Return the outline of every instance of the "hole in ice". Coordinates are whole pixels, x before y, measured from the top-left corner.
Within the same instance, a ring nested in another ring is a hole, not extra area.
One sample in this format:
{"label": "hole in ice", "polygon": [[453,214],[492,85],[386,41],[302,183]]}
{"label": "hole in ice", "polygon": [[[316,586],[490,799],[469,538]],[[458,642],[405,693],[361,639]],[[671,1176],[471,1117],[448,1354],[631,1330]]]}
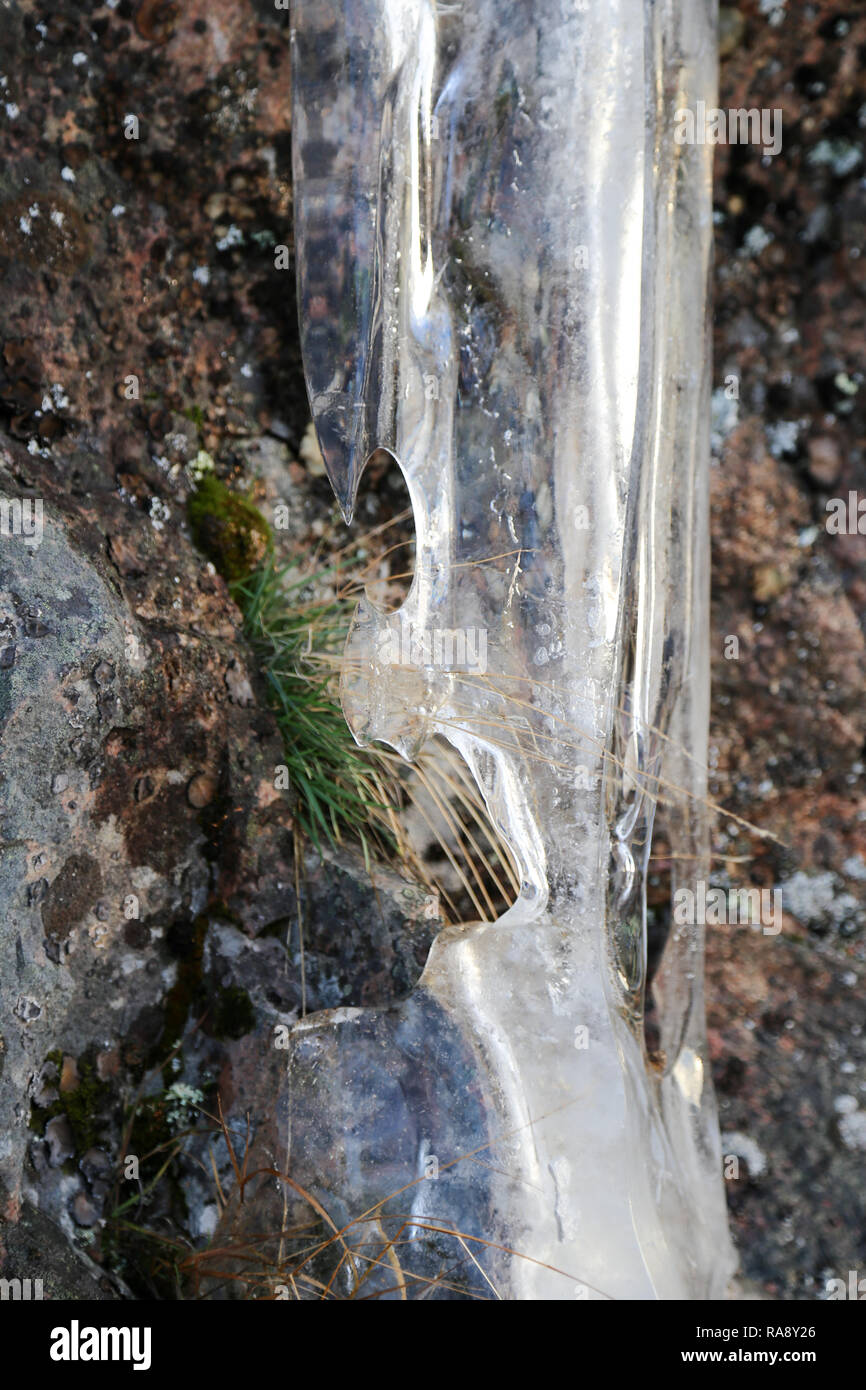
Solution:
{"label": "hole in ice", "polygon": [[387,612],[400,608],[408,596],[415,570],[415,526],[409,491],[398,463],[389,451],[380,448],[372,455],[364,471],[355,508],[353,530],[364,532],[357,554],[364,567],[365,587],[376,606]]}
{"label": "hole in ice", "polygon": [[406,771],[407,802],[401,818],[409,850],[429,886],[439,894],[447,919],[453,922],[494,921],[512,906],[520,891],[519,877],[509,850],[493,824],[484,801],[462,756],[441,736],[429,741],[417,763]]}

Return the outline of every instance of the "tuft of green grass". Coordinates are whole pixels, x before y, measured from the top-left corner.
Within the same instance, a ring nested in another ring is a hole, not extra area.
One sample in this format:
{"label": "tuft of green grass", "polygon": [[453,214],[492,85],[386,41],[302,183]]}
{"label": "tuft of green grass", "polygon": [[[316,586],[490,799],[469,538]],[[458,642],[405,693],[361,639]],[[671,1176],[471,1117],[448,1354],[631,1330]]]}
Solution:
{"label": "tuft of green grass", "polygon": [[279,566],[271,553],[259,570],[230,586],[243,615],[245,634],[252,647],[280,728],[289,780],[298,797],[297,815],[302,828],[319,851],[325,841],[336,847],[346,835],[359,840],[367,857],[378,852],[393,853],[395,837],[394,811],[400,800],[399,785],[378,754],[357,747],[339,704],[338,670],[357,596],[331,584],[339,579],[338,566],[299,576],[291,566]]}
{"label": "tuft of green grass", "polygon": [[[410,770],[396,752],[383,746],[359,747],[349,729],[341,706],[339,684],[348,632],[360,594],[374,582],[377,601],[392,602],[394,584],[410,576],[390,573],[392,555],[404,549],[404,541],[389,544],[385,532],[405,518],[398,517],[341,548],[323,543],[326,559],[318,554],[307,564],[277,562],[271,531],[252,503],[232,492],[210,472],[203,473],[187,506],[194,536],[228,582],[282,735],[285,763],[297,826],[321,854],[326,843],[336,848],[347,840],[360,845],[369,872],[375,862],[402,863],[416,881],[438,895],[445,920],[462,921],[466,913],[493,921],[515,898],[519,885],[506,847],[502,844],[465,764],[446,746],[423,750]],[[407,834],[402,812],[413,804],[460,885],[452,899],[427,855],[416,850]],[[374,578],[384,563],[388,580]]]}

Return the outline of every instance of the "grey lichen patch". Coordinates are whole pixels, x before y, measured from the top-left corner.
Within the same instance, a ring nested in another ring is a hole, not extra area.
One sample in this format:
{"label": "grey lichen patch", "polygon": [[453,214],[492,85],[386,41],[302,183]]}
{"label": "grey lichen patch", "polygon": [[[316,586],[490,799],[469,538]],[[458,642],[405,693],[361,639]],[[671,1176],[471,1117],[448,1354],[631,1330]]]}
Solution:
{"label": "grey lichen patch", "polygon": [[784,910],[794,916],[801,925],[819,934],[836,929],[842,936],[851,936],[866,920],[866,914],[857,898],[851,892],[843,891],[838,876],[832,871],[811,874],[799,869],[780,885]]}

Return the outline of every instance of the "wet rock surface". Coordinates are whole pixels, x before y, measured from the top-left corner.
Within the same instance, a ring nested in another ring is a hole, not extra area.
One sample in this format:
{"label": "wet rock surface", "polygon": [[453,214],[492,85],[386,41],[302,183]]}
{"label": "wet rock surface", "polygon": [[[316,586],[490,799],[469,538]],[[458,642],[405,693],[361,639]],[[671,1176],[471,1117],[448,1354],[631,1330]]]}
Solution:
{"label": "wet rock surface", "polygon": [[[3,537],[0,553],[0,1086],[1,1276],[55,1279],[59,1297],[119,1296],[94,1269],[121,1270],[139,1296],[177,1296],[152,1252],[102,1224],[112,1212],[203,1246],[217,1228],[235,1175],[215,1117],[219,1100],[241,1154],[248,1139],[264,1167],[284,1163],[279,1097],[285,1076],[274,1033],[307,1009],[388,1003],[412,987],[436,924],[424,896],[384,871],[373,886],[354,860],[296,859],[291,799],[273,788],[281,746],[225,583],[193,544],[186,518],[191,464],[204,452],[221,477],[247,488],[270,519],[282,502],[292,546],[313,548],[334,512],[320,462],[304,440],[309,414],[300,372],[291,253],[288,15],[263,0],[192,0],[183,6],[12,1],[0,39],[0,496],[43,500],[41,544]],[[782,889],[783,931],[771,937],[744,927],[709,929],[709,1026],[726,1152],[739,1161],[728,1194],[744,1275],[770,1297],[818,1298],[825,1279],[866,1267],[862,1186],[866,1068],[862,1005],[866,962],[866,644],[866,535],[828,533],[826,501],[866,489],[864,458],[864,23],[837,4],[768,5],[724,6],[721,106],[783,109],[783,151],[768,161],[752,146],[720,147],[716,160],[713,798],[777,838],[757,838],[732,818],[719,818],[714,881]],[[212,1130],[192,1142],[173,1182],[149,1188],[169,1147],[192,1125]],[[122,1157],[140,1158],[139,1178],[123,1176]],[[365,497],[359,515],[375,523],[379,501]],[[93,1262],[69,1265],[72,1246]]]}

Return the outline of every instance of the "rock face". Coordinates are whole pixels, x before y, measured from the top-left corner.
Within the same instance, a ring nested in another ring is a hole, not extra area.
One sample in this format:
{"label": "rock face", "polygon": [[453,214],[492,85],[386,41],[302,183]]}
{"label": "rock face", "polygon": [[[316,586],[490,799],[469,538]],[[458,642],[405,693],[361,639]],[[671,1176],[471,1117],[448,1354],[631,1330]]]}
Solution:
{"label": "rock face", "polygon": [[724,7],[720,107],[751,107],[781,112],[782,150],[772,159],[743,144],[718,147],[715,194],[717,224],[713,500],[714,798],[779,839],[759,839],[721,815],[715,843],[717,882],[779,889],[785,922],[778,937],[730,926],[708,931],[708,1002],[720,1119],[741,1176],[728,1180],[729,1205],[743,1273],[771,1297],[822,1298],[827,1280],[866,1267],[866,1215],[859,1150],[866,1081],[863,998],[866,979],[866,702],[866,534],[829,533],[827,503],[854,490],[866,498],[866,336],[863,331],[864,229],[862,70],[866,17],[825,2],[805,6],[747,3]]}
{"label": "rock face", "polygon": [[[407,993],[420,972],[435,924],[424,917],[425,896],[385,870],[371,883],[350,856],[324,863],[311,854],[299,870],[305,889],[298,914],[291,805],[273,783],[282,748],[271,716],[258,705],[236,610],[223,583],[178,529],[155,532],[115,497],[100,498],[100,528],[91,521],[91,498],[65,499],[48,467],[5,439],[0,494],[40,498],[43,529],[38,544],[7,536],[0,558],[0,624],[4,654],[2,721],[3,853],[0,862],[0,1013],[3,1017],[0,1176],[8,1216],[36,1206],[74,1237],[97,1230],[117,1199],[115,1186],[126,1107],[141,1082],[148,1095],[171,1089],[160,1068],[175,1047],[183,1047],[169,1080],[211,1104],[219,1077],[225,1109],[247,1111],[275,1022],[295,1020],[302,1008],[382,1000]],[[192,1230],[201,1224],[192,1175],[187,1196]]]}
{"label": "rock face", "polygon": [[1,1278],[21,1281],[19,1290],[9,1295],[26,1301],[30,1299],[103,1301],[130,1296],[116,1277],[108,1277],[95,1265],[73,1249],[62,1230],[41,1212],[29,1207],[22,1210],[14,1222],[4,1221],[0,1243]]}
{"label": "rock face", "polygon": [[[281,746],[271,720],[254,702],[238,629],[239,617],[222,582],[179,535],[161,547],[104,498],[98,530],[85,500],[64,498],[46,466],[3,441],[2,495],[36,494],[44,504],[40,544],[7,536],[0,559],[0,614],[5,654],[2,699],[3,854],[0,860],[0,1004],[3,1032],[0,1114],[4,1115],[0,1179],[13,1204],[23,1194],[67,1227],[91,1227],[103,1213],[107,1184],[93,1209],[93,1184],[81,1170],[86,1138],[118,1143],[125,1088],[181,1038],[189,1001],[179,996],[178,928],[217,908],[254,933],[269,910],[280,916],[293,910],[292,825],[289,803],[272,786]],[[259,876],[268,881],[268,893],[257,894]]]}
{"label": "rock face", "polygon": [[261,702],[226,586],[191,545],[183,514],[190,484],[183,468],[201,448],[218,454],[271,421],[298,447],[307,422],[302,390],[286,391],[293,351],[280,335],[293,276],[274,270],[274,244],[287,240],[287,17],[264,5],[262,26],[252,5],[192,5],[179,25],[175,8],[121,3],[116,6],[13,4],[4,11],[0,66],[4,105],[0,183],[0,498],[39,498],[44,508],[41,544],[29,546],[15,534],[0,539],[0,779],[3,819],[0,864],[0,1176],[6,1276],[25,1257],[12,1229],[36,1205],[99,1257],[101,1220],[118,1203],[115,1169],[133,1094],[166,1091],[160,1065],[182,1037],[192,1010],[212,1010],[230,1033],[252,1025],[249,1007],[202,984],[202,945],[214,913],[247,936],[296,913],[291,805],[273,786],[281,742]]}

